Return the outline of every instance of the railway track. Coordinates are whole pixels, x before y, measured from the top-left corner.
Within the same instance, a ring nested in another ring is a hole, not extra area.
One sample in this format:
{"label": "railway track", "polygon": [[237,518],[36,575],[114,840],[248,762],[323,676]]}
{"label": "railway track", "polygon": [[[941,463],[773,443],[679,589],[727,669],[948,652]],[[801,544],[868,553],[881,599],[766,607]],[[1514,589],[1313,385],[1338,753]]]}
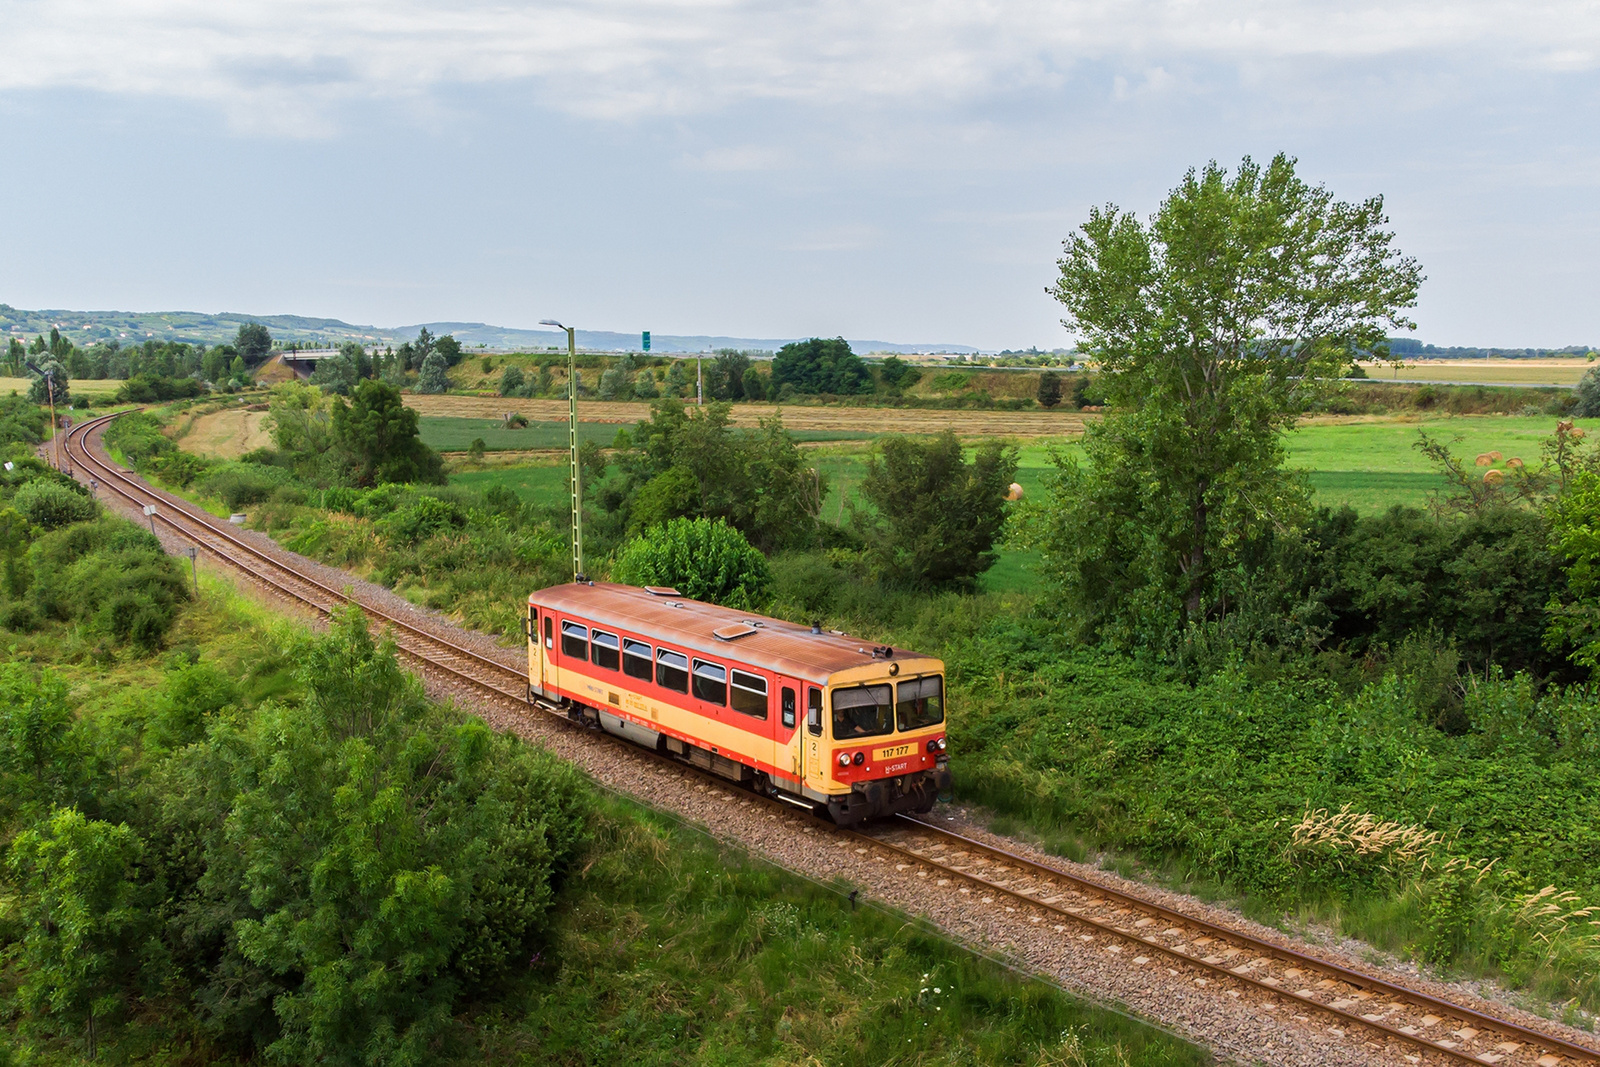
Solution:
{"label": "railway track", "polygon": [[[1314,1013],[1334,1022],[1333,1032],[1354,1041],[1393,1041],[1412,1049],[1406,1058],[1417,1063],[1471,1063],[1523,1067],[1600,1064],[1600,1050],[1351,967],[1180,912],[1148,899],[913,818],[901,817],[864,830],[835,830],[838,847],[882,851],[898,870],[926,880],[930,887],[968,896],[976,907],[1004,906],[1026,915],[1045,935],[1078,941],[1080,949],[1116,954],[1137,967],[1165,968],[1169,974],[1225,995],[1247,989],[1283,1002],[1308,1024]],[[72,463],[133,506],[156,505],[155,521],[275,593],[325,614],[351,602],[393,633],[397,647],[408,658],[491,695],[527,705],[525,673],[449,641],[394,614],[357,600],[236,535],[227,523],[182,500],[148,486],[99,454],[94,441],[115,414],[74,426],[64,440]],[[681,761],[655,756],[676,769],[701,774]],[[771,801],[785,817],[805,818],[791,807]]]}
{"label": "railway track", "polygon": [[347,604],[356,604],[369,618],[391,629],[397,648],[410,659],[442,671],[479,690],[518,701],[527,700],[526,673],[451,642],[392,613],[360,601],[304,572],[234,533],[226,523],[183,499],[154,489],[99,454],[90,437],[98,437],[116,414],[92,419],[71,428],[64,439],[70,463],[96,480],[99,486],[139,508],[154,504],[153,524],[160,524],[202,551],[240,571],[273,592],[326,615]]}

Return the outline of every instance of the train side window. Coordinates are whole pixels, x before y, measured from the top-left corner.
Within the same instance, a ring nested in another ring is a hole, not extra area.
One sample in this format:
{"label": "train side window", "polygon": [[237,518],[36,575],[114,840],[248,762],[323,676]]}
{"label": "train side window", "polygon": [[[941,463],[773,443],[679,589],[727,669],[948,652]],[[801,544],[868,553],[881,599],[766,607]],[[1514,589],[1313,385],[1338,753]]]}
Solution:
{"label": "train side window", "polygon": [[706,702],[722,706],[727,705],[727,670],[719,665],[696,659],[694,663],[693,678],[693,690],[696,697]]}
{"label": "train side window", "polygon": [[568,657],[581,661],[587,661],[588,637],[587,627],[567,621],[562,621],[562,637],[561,652],[564,657]]}
{"label": "train side window", "polygon": [[808,714],[807,723],[808,732],[813,735],[820,736],[822,732],[823,703],[821,690],[808,686],[807,691]]}
{"label": "train side window", "polygon": [[766,679],[734,669],[731,673],[731,703],[734,710],[764,720],[768,719],[768,685]]}
{"label": "train side window", "polygon": [[622,643],[622,669],[626,675],[646,681],[650,681],[652,676],[652,652],[649,644],[623,638]]}
{"label": "train side window", "polygon": [[793,728],[796,723],[796,694],[794,688],[784,687],[781,690],[781,707],[782,725],[786,728]]}
{"label": "train side window", "polygon": [[554,649],[553,626],[553,617],[549,615],[544,615],[544,642],[547,649]]}
{"label": "train side window", "polygon": [[617,670],[620,666],[618,639],[615,634],[594,630],[591,637],[592,661],[596,666],[611,670]]}
{"label": "train side window", "polygon": [[661,647],[657,651],[656,674],[657,684],[667,689],[680,693],[688,693],[688,657]]}

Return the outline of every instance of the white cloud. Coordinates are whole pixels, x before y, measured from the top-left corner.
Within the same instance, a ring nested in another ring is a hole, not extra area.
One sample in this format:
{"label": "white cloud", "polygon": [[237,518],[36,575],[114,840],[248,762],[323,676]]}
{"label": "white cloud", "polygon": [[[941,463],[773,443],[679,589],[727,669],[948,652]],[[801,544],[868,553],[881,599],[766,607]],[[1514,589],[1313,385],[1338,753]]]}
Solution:
{"label": "white cloud", "polygon": [[286,0],[0,0],[0,34],[6,42],[0,91],[64,87],[214,102],[236,126],[290,134],[326,134],[340,105],[361,100],[417,100],[450,85],[530,82],[541,105],[581,116],[621,119],[703,112],[758,98],[824,105],[944,104],[1021,90],[1052,90],[1077,63],[1112,63],[1133,95],[1171,87],[1167,69],[1185,62],[1233,63],[1463,54],[1475,62],[1556,71],[1587,70],[1600,63],[1600,9],[1586,0],[1529,5],[1487,0],[1363,0],[1335,5],[1315,0],[1073,0],[1069,2],[786,0],[605,0],[532,3]]}

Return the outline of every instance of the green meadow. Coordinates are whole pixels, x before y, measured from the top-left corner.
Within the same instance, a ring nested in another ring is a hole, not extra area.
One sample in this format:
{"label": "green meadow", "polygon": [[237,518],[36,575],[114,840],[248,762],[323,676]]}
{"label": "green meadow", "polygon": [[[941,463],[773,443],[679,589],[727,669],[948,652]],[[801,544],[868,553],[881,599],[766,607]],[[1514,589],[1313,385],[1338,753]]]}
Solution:
{"label": "green meadow", "polygon": [[[1289,464],[1307,471],[1318,504],[1335,507],[1347,505],[1364,514],[1380,513],[1395,505],[1425,508],[1431,495],[1443,482],[1416,446],[1422,430],[1445,443],[1470,466],[1478,454],[1494,451],[1538,465],[1543,443],[1555,431],[1555,416],[1468,415],[1309,423],[1288,436]],[[836,524],[847,519],[850,504],[857,501],[874,435],[818,432],[794,434],[800,441],[821,442],[809,455],[829,486],[822,508],[823,518]],[[446,451],[463,451],[474,437],[482,437],[490,450],[564,449],[567,442],[564,423],[533,423],[525,429],[504,430],[497,421],[456,418],[423,418],[423,435],[433,447]],[[460,472],[451,481],[479,491],[495,484],[507,485],[525,499],[557,504],[566,492],[565,466],[555,454],[545,463]],[[1037,499],[1047,488],[1055,454],[1076,452],[1075,440],[1030,439],[1019,447],[1018,481],[1028,498]],[[1037,553],[1009,548],[981,583],[986,591],[1000,592],[1030,587]],[[610,445],[618,427],[612,424],[580,424],[580,439]],[[1600,420],[1577,420],[1592,431],[1600,430]]]}

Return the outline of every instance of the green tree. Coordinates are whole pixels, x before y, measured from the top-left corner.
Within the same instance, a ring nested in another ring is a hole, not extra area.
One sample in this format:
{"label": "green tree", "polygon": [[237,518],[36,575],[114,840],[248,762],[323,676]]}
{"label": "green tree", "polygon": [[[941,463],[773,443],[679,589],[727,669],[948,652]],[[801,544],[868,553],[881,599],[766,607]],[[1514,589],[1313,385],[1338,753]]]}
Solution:
{"label": "green tree", "polygon": [[883,360],[879,367],[879,377],[886,387],[893,392],[898,392],[910,387],[920,380],[921,376],[920,370],[896,356],[891,355]]}
{"label": "green tree", "polygon": [[215,954],[201,969],[198,1002],[212,1024],[226,1035],[252,1039],[275,1062],[380,1065],[434,1063],[460,998],[480,994],[519,972],[547,932],[554,885],[585,847],[586,792],[575,770],[471,719],[454,716],[427,701],[419,683],[398,664],[391,643],[375,644],[358,608],[337,612],[330,633],[296,652],[305,698],[296,706],[265,706],[243,725],[217,720],[204,743],[185,749],[171,782],[173,830],[203,850],[206,872],[176,920],[185,942],[213,945]]}
{"label": "green tree", "polygon": [[443,355],[433,351],[422,363],[418,381],[418,389],[424,394],[437,394],[447,392],[450,386],[447,371],[449,365]]}
{"label": "green tree", "polygon": [[70,385],[68,373],[63,364],[53,358],[38,365],[43,374],[33,377],[28,390],[28,399],[35,404],[46,404],[52,401],[60,409],[70,402]]}
{"label": "green tree", "polygon": [[125,824],[116,825],[89,819],[75,809],[57,809],[42,826],[19,833],[11,848],[9,866],[18,886],[24,932],[21,945],[24,976],[17,993],[26,1010],[84,1028],[88,1057],[96,1057],[99,1023],[118,1009],[138,963],[138,949],[148,913],[141,905],[138,867],[144,848],[137,834]]}
{"label": "green tree", "polygon": [[927,443],[899,436],[883,438],[870,458],[860,493],[870,507],[851,507],[851,525],[865,540],[869,557],[878,573],[890,581],[922,587],[970,587],[997,559],[994,546],[1006,519],[1007,491],[1018,465],[1017,450],[992,441],[980,447],[970,463],[965,461],[959,439],[949,430]]}
{"label": "green tree", "polygon": [[1304,483],[1284,470],[1282,435],[1313,394],[1318,376],[1332,374],[1356,351],[1374,350],[1390,327],[1411,327],[1401,312],[1414,305],[1421,275],[1416,263],[1394,250],[1381,197],[1348,204],[1298,178],[1293,159],[1280,155],[1264,168],[1245,158],[1234,176],[1214,163],[1189,173],[1146,224],[1113,206],[1094,210],[1079,231],[1067,239],[1053,295],[1065,305],[1081,351],[1101,365],[1098,380],[1115,412],[1085,434],[1086,466],[1063,462],[1044,545],[1071,611],[1089,628],[1116,617],[1146,633],[1204,619],[1239,595],[1257,546],[1301,522],[1308,502]]}
{"label": "green tree", "polygon": [[1052,409],[1061,403],[1063,392],[1060,376],[1056,372],[1047,370],[1041,373],[1036,392],[1036,398],[1043,408]]}
{"label": "green tree", "polygon": [[765,557],[750,544],[740,532],[722,520],[678,518],[650,528],[623,547],[614,571],[617,581],[637,585],[657,585],[675,588],[686,597],[746,610],[757,610],[766,603],[773,578]]}
{"label": "green tree", "polygon": [[526,383],[523,371],[515,365],[507,364],[502,371],[498,392],[501,397],[514,397],[523,395],[523,391]]}
{"label": "green tree", "polygon": [[240,325],[234,344],[235,352],[249,364],[259,363],[265,360],[271,352],[273,340],[266,326],[253,322]]}
{"label": "green tree", "polygon": [[331,442],[332,429],[330,400],[320,390],[294,381],[273,387],[268,413],[263,423],[279,451],[298,456],[316,456],[325,452]]}
{"label": "green tree", "polygon": [[46,671],[36,678],[27,663],[0,664],[0,787],[0,817],[8,828],[21,816],[37,817],[53,806],[65,807],[74,805],[88,776],[92,754],[77,730],[65,682],[53,672]]}
{"label": "green tree", "polygon": [[229,363],[229,353],[226,346],[215,346],[204,353],[201,363],[201,373],[206,380],[213,383],[220,383],[227,374]]}
{"label": "green tree", "polygon": [[457,365],[463,357],[464,351],[459,341],[449,334],[438,338],[434,343],[434,351],[441,355],[446,361],[447,365],[452,367]]}
{"label": "green tree", "polygon": [[841,338],[827,339],[812,338],[783,346],[775,356],[772,365],[772,381],[774,386],[790,385],[796,392],[847,395],[871,392],[873,387],[872,377],[864,362],[852,352],[848,343]]}
{"label": "green tree", "polygon": [[1600,417],[1600,365],[1586,371],[1577,384],[1575,391],[1577,402],[1571,413],[1574,417],[1589,418]]}
{"label": "green tree", "polygon": [[389,482],[444,483],[442,460],[419,438],[417,412],[404,406],[398,389],[381,382],[366,379],[355,389],[348,404],[340,397],[334,397],[332,411],[332,444],[340,455],[353,485],[366,486]]}
{"label": "green tree", "polygon": [[615,497],[601,496],[601,503],[620,515],[629,534],[682,516],[724,519],[764,552],[813,544],[825,484],[776,415],[763,421],[757,434],[736,431],[730,424],[730,405],[722,401],[698,408],[668,397],[652,405],[652,419],[638,424],[621,459],[626,481]]}
{"label": "green tree", "polygon": [[748,353],[733,349],[720,349],[705,370],[705,384],[707,397],[721,400],[738,400],[744,398],[743,383],[745,374],[752,364]]}
{"label": "green tree", "polygon": [[541,364],[533,389],[534,396],[548,396],[554,388],[554,381],[551,369],[548,364]]}
{"label": "green tree", "polygon": [[745,399],[752,401],[760,401],[766,398],[767,392],[767,386],[765,380],[754,365],[745,368],[742,378],[742,390]]}

